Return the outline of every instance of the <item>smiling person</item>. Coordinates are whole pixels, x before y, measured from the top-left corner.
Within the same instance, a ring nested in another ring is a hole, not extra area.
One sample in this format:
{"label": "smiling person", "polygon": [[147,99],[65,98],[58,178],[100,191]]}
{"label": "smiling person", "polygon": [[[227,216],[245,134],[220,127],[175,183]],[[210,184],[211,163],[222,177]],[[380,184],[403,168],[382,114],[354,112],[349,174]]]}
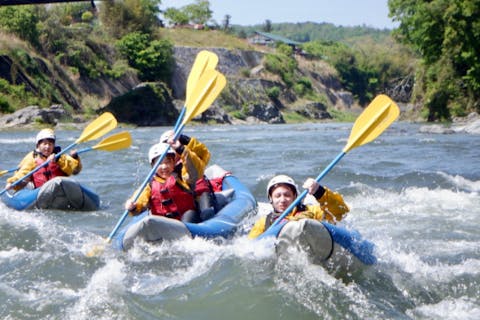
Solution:
{"label": "smiling person", "polygon": [[[153,166],[157,160],[162,154],[166,153],[165,157],[159,166],[151,182],[145,187],[135,203],[130,199],[125,202],[125,209],[136,215],[150,208],[151,214],[155,216],[163,216],[187,222],[198,222],[199,218],[196,207],[194,193],[195,184],[199,177],[203,175],[206,165],[190,147],[190,143],[183,144],[179,141],[172,141],[170,138],[169,143],[159,143],[152,146],[149,151],[149,162]],[[182,165],[179,170],[178,166],[179,159]],[[193,137],[189,141],[193,141]]]}
{"label": "smiling person", "polygon": [[8,179],[5,189],[10,190],[13,183],[21,179],[36,168],[42,165],[49,160],[48,164],[36,172],[31,176],[15,186],[14,189],[17,190],[24,188],[29,182],[33,183],[34,188],[38,188],[48,181],[58,176],[69,176],[73,174],[77,174],[82,170],[82,165],[79,157],[75,150],[71,151],[70,155],[62,154],[57,160],[55,157],[57,153],[61,151],[60,147],[55,145],[56,139],[54,130],[50,129],[42,129],[36,136],[36,145],[35,149],[27,154],[22,160],[18,169],[13,176]]}
{"label": "smiling person", "polygon": [[[319,204],[311,205],[300,204],[284,219],[291,220],[307,219],[324,220],[333,223],[340,221],[349,210],[342,197],[339,193],[332,191],[326,187],[322,186],[313,179],[309,177],[304,183],[303,187],[308,190],[309,194],[313,195]],[[284,175],[277,175],[270,180],[267,186],[267,195],[272,207],[272,211],[267,215],[261,218],[255,223],[248,236],[251,239],[256,238],[269,228],[272,223],[289,207],[298,195],[298,191],[296,183],[291,177]]]}

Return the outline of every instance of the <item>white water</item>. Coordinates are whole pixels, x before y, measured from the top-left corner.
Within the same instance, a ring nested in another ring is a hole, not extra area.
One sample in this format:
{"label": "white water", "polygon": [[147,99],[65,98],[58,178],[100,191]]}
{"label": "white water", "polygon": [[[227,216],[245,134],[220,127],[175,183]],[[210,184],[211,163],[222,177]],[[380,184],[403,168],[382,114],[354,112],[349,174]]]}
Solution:
{"label": "white water", "polygon": [[[109,247],[97,258],[87,258],[84,254],[95,244],[101,244],[113,228],[123,212],[123,204],[148,173],[146,152],[165,128],[145,128],[132,130],[134,145],[130,150],[111,153],[92,151],[82,157],[85,169],[77,179],[95,189],[102,198],[102,210],[90,213],[68,213],[52,211],[17,212],[0,205],[0,318],[8,319],[319,319],[480,319],[480,222],[480,168],[477,164],[480,151],[480,138],[464,134],[444,135],[420,134],[416,125],[396,124],[373,143],[351,151],[328,175],[322,183],[340,191],[352,209],[343,225],[357,230],[376,245],[378,264],[353,277],[335,278],[321,267],[309,264],[301,253],[292,253],[291,259],[277,261],[271,242],[254,243],[246,239],[245,234],[257,217],[246,219],[243,230],[233,239],[224,241],[188,240],[154,246],[140,242],[128,253],[118,252]],[[299,183],[308,176],[315,177],[341,150],[347,139],[351,124],[306,124],[302,125],[235,127],[189,127],[186,133],[202,139],[212,151],[212,161],[230,170],[253,191],[260,204],[259,215],[267,212],[265,189],[268,179],[279,172],[292,175]],[[0,170],[13,168],[25,153],[32,148],[34,132],[0,132],[2,159]],[[59,141],[65,148],[80,132],[58,132]]]}

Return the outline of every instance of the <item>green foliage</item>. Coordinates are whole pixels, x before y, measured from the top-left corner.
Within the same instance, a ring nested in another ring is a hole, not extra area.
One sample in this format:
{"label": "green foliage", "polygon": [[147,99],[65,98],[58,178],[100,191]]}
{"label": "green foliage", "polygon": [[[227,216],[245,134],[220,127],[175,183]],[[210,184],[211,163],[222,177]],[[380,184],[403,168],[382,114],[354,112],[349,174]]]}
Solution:
{"label": "green foliage", "polygon": [[310,121],[309,119],[302,115],[297,112],[282,112],[282,116],[285,122],[288,123],[300,123]]}
{"label": "green foliage", "polygon": [[266,90],[267,94],[268,97],[272,99],[278,99],[278,98],[280,95],[281,91],[279,87],[275,86],[271,87]]}
{"label": "green foliage", "polygon": [[268,71],[273,73],[279,75],[287,86],[288,87],[293,86],[294,82],[294,72],[297,66],[297,63],[295,59],[289,56],[279,53],[281,54],[267,54],[265,57],[265,66]]}
{"label": "green foliage", "polygon": [[92,22],[94,18],[93,14],[89,11],[86,11],[82,13],[81,20],[84,22]]}
{"label": "green foliage", "polygon": [[14,111],[10,105],[10,104],[7,99],[8,98],[2,95],[3,96],[0,96],[0,112],[3,113],[11,113]]}
{"label": "green foliage", "polygon": [[40,105],[41,100],[36,97],[33,93],[26,90],[24,85],[12,85],[4,79],[0,78],[0,91],[3,95],[0,95],[0,112],[5,113],[11,113],[15,111],[28,105],[34,105],[32,104]]}
{"label": "green foliage", "polygon": [[179,9],[171,7],[172,8],[167,8],[164,12],[164,18],[168,20],[171,24],[176,25],[183,25],[188,24],[189,20],[189,18],[187,14],[183,11]]}
{"label": "green foliage", "polygon": [[117,46],[119,50],[128,61],[130,66],[138,70],[140,78],[144,81],[151,81],[160,80],[168,82],[170,78],[174,63],[173,52],[173,45],[167,40],[152,40],[150,35],[135,32],[126,35],[117,42]]}
{"label": "green foliage", "polygon": [[301,77],[301,78],[297,80],[293,87],[294,92],[301,97],[303,97],[307,94],[312,92],[312,84],[309,78],[305,77]]}
{"label": "green foliage", "polygon": [[276,51],[279,53],[284,55],[290,57],[293,55],[293,48],[290,46],[284,43],[277,43],[276,47]]}
{"label": "green foliage", "polygon": [[240,71],[240,73],[243,77],[248,78],[250,77],[250,73],[251,73],[249,68],[241,68]]}
{"label": "green foliage", "polygon": [[208,0],[196,0],[196,3],[185,6],[185,12],[186,12],[190,22],[197,24],[206,24],[208,20],[210,20],[213,12],[210,9],[210,4]]}
{"label": "green foliage", "polygon": [[160,25],[160,21],[158,17],[160,11],[159,6],[162,0],[126,0],[122,1],[106,0],[105,1],[101,1],[99,13],[100,20],[103,26],[110,34],[116,38],[120,38],[128,33],[137,32],[145,33],[149,34],[153,32],[156,27]]}
{"label": "green foliage", "polygon": [[396,38],[403,43],[409,45],[421,56],[427,76],[422,84],[425,94],[425,101],[428,111],[428,119],[432,121],[437,120],[447,119],[453,114],[463,113],[458,103],[458,99],[465,97],[464,110],[480,110],[480,52],[478,44],[480,43],[480,23],[478,19],[480,15],[480,2],[476,0],[451,1],[437,0],[427,1],[391,0],[389,4],[390,15],[401,23],[395,33]]}
{"label": "green foliage", "polygon": [[[330,63],[336,68],[339,73],[342,83],[347,90],[351,91],[360,104],[365,105],[377,94],[385,91],[391,81],[395,79],[404,78],[413,73],[414,67],[410,62],[414,60],[411,53],[406,51],[397,45],[391,44],[388,46],[378,44],[370,39],[365,39],[363,42],[352,47],[338,42],[311,42],[307,43],[302,46],[303,50],[309,55],[313,57],[322,59]],[[397,50],[391,50],[392,46]]]}
{"label": "green foliage", "polygon": [[32,45],[37,46],[39,45],[39,33],[37,28],[37,24],[39,20],[35,10],[35,6],[22,6],[16,7],[12,6],[0,7],[0,28],[3,28],[8,31],[17,35],[22,39],[31,43]]}
{"label": "green foliage", "polygon": [[333,119],[339,122],[354,122],[356,119],[358,115],[350,112],[346,112],[331,108],[327,110],[330,115],[331,115]]}
{"label": "green foliage", "polygon": [[235,110],[231,112],[230,111],[230,115],[235,118],[237,119],[244,120],[248,117],[247,116],[243,111],[239,110]]}
{"label": "green foliage", "polygon": [[195,3],[184,6],[180,9],[171,7],[172,8],[166,8],[164,12],[164,18],[168,20],[171,24],[178,25],[182,25],[190,23],[195,24],[200,24],[205,25],[211,18],[213,13],[210,9],[210,5],[209,1],[205,0],[196,0]]}
{"label": "green foliage", "polygon": [[365,26],[346,27],[340,26],[336,26],[330,23],[316,23],[312,22],[292,23],[273,23],[267,19],[264,24],[260,24],[251,26],[235,26],[236,33],[242,32],[250,35],[256,30],[261,30],[265,32],[276,34],[300,42],[326,41],[335,42],[340,42],[348,44],[358,43],[358,39],[363,39],[366,37],[372,38],[376,43],[382,43],[389,37],[391,30],[385,29],[381,30]]}

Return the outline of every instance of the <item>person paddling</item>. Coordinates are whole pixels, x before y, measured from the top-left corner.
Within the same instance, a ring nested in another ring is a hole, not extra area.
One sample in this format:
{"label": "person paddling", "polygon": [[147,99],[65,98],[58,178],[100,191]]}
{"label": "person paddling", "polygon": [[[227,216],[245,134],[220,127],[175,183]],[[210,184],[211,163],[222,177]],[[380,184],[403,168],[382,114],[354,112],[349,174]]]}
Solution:
{"label": "person paddling", "polygon": [[48,181],[58,176],[68,176],[78,174],[82,169],[82,164],[76,150],[71,150],[70,155],[64,154],[55,159],[56,153],[60,152],[61,148],[55,145],[56,139],[55,133],[53,129],[41,129],[36,136],[36,146],[35,150],[28,153],[22,160],[18,169],[13,176],[7,179],[6,190],[11,189],[13,183],[21,179],[33,170],[48,161],[50,162],[31,176],[15,186],[14,189],[19,190],[23,188],[31,181],[34,188],[38,188]]}
{"label": "person paddling", "polygon": [[[332,191],[326,187],[321,185],[312,178],[307,178],[302,187],[308,190],[309,194],[313,195],[319,204],[311,205],[300,204],[285,218],[288,220],[310,219],[325,220],[331,223],[335,223],[341,220],[349,210],[342,197],[339,193]],[[261,218],[256,222],[250,231],[248,237],[252,239],[256,238],[269,228],[272,223],[289,207],[298,195],[298,190],[295,181],[290,177],[286,175],[277,175],[270,180],[267,186],[267,195],[273,209],[268,215]]]}
{"label": "person paddling", "polygon": [[[215,215],[219,208],[218,203],[215,196],[215,192],[221,191],[223,177],[216,178],[212,180],[208,179],[204,174],[198,176],[198,178],[193,189],[200,221],[204,221],[207,220]],[[202,164],[205,169],[208,164],[211,155],[206,145],[196,139],[183,134],[181,134],[178,140],[182,148],[186,148],[190,153],[190,157]],[[187,168],[182,161],[182,157],[177,153],[175,157],[175,172],[180,176]],[[168,130],[163,133],[160,138],[160,143],[174,143],[173,138],[174,134],[174,130]]]}
{"label": "person paddling", "polygon": [[[185,137],[173,142],[170,138],[166,139],[169,143],[159,143],[152,146],[149,151],[149,160],[152,167],[159,156],[166,153],[166,155],[156,172],[150,184],[148,184],[135,202],[130,199],[126,201],[125,207],[131,214],[136,215],[144,211],[149,208],[152,215],[163,216],[187,222],[199,222],[199,218],[195,202],[194,194],[193,190],[199,177],[202,177],[207,163],[195,153],[193,147],[200,143],[195,138]],[[210,156],[208,149],[205,148],[207,162]],[[186,139],[185,145],[179,140]],[[182,166],[178,168],[178,158]]]}

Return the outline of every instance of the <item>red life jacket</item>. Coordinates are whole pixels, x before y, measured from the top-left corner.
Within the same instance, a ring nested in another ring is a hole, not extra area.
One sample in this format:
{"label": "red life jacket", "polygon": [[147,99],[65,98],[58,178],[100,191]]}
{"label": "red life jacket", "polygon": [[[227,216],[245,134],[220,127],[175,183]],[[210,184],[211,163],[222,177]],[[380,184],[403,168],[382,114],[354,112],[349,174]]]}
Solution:
{"label": "red life jacket", "polygon": [[154,179],[151,183],[151,188],[150,207],[152,215],[159,215],[177,219],[180,220],[184,213],[189,210],[195,210],[195,201],[192,193],[181,186],[177,183],[175,177],[171,176],[163,183],[160,182]]}
{"label": "red life jacket", "polygon": [[204,176],[204,177],[198,180],[197,180],[195,188],[195,196],[199,196],[205,192],[218,192],[222,191],[222,186],[225,175],[223,176],[210,179],[209,179]]}
{"label": "red life jacket", "polygon": [[[50,180],[58,176],[66,176],[66,175],[55,161],[50,161],[48,164],[37,171],[32,175],[32,178],[35,188],[41,187],[45,183]],[[46,160],[39,156],[35,159],[36,167],[41,166]]]}

